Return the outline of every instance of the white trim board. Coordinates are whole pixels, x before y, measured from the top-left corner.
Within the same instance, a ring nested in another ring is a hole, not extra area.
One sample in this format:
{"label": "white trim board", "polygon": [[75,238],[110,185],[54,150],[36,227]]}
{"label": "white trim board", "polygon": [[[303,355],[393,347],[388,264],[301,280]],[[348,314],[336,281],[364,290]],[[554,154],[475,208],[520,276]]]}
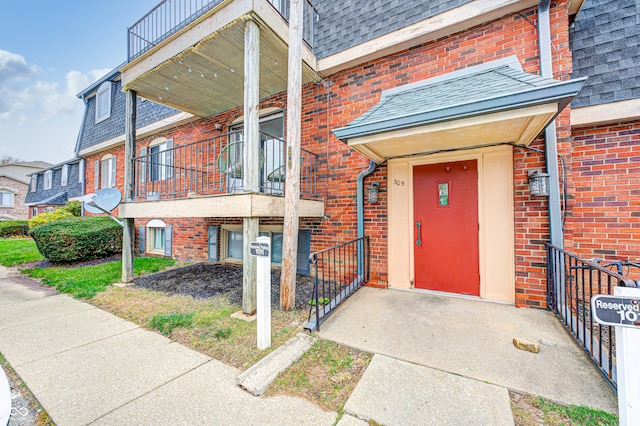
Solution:
{"label": "white trim board", "polygon": [[599,124],[611,122],[624,121],[640,119],[640,99],[627,100],[585,107],[571,109],[571,126],[576,127]]}

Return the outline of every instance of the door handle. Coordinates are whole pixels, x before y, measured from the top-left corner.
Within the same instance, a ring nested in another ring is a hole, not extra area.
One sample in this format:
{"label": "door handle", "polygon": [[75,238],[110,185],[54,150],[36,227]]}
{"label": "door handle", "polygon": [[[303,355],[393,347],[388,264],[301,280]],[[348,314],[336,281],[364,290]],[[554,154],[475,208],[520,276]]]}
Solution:
{"label": "door handle", "polygon": [[418,247],[421,247],[422,243],[421,236],[421,227],[422,225],[420,220],[416,222],[417,232],[417,239],[415,243]]}

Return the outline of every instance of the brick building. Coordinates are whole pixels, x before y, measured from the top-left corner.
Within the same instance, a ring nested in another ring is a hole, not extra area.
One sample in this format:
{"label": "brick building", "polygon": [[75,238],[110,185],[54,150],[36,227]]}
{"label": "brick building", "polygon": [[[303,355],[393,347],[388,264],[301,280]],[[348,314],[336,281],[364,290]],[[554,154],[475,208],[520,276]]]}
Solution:
{"label": "brick building", "polygon": [[77,200],[83,195],[84,173],[84,164],[81,158],[75,158],[65,162],[54,165],[33,173],[29,175],[30,181],[29,188],[26,195],[24,204],[28,210],[28,217],[31,218],[40,214],[53,211],[58,208],[65,206],[68,201]]}
{"label": "brick building", "polygon": [[31,162],[17,162],[0,165],[0,221],[5,220],[25,220],[29,218],[29,213],[28,208],[25,204],[25,199],[28,193],[31,181],[30,174],[51,165],[49,163],[37,161]]}
{"label": "brick building", "polygon": [[[637,252],[637,144],[639,135],[638,70],[629,65],[638,59],[637,1],[457,1],[375,3],[318,1],[306,6],[302,60],[302,134],[298,268],[304,273],[307,254],[365,235],[371,239],[371,285],[462,293],[522,306],[545,307],[546,261],[544,243],[549,241],[586,257],[605,256],[634,257]],[[108,181],[126,194],[119,215],[135,220],[137,250],[196,261],[243,262],[245,278],[252,276],[253,261],[248,257],[248,242],[263,233],[271,236],[274,246],[273,263],[280,264],[283,230],[286,152],[288,10],[279,2],[237,0],[212,2],[198,16],[175,16],[176,22],[192,22],[170,34],[155,33],[142,25],[130,28],[130,60],[119,71],[86,90],[87,108],[109,78],[123,113],[113,136],[79,145],[78,152],[86,159],[87,193]],[[151,128],[139,111],[151,101],[173,109],[171,120]],[[549,196],[535,196],[531,190],[532,176],[549,174]],[[124,121],[137,124],[137,136],[125,150]],[[138,111],[137,120],[124,114],[125,94]],[[112,179],[97,170],[115,157]],[[124,188],[125,165],[131,164],[132,188]],[[362,191],[366,187],[378,195],[366,200]],[[248,313],[255,308],[249,301],[244,308]]]}

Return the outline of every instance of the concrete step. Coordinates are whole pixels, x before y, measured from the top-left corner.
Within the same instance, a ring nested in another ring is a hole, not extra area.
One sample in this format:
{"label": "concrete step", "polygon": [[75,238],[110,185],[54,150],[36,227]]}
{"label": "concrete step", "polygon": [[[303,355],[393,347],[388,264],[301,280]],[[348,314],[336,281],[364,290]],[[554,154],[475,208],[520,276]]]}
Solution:
{"label": "concrete step", "polygon": [[300,358],[311,346],[315,339],[308,334],[300,333],[290,339],[283,345],[259,361],[237,377],[236,382],[237,384],[255,396],[259,396],[263,394],[271,383],[276,378],[278,374],[286,369],[294,362]]}

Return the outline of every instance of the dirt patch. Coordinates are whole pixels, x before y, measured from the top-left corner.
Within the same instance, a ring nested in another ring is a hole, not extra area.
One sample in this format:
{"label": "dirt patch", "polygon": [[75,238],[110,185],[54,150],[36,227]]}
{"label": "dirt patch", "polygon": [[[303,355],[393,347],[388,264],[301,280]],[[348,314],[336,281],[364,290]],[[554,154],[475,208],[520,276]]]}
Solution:
{"label": "dirt patch", "polygon": [[[135,286],[163,292],[170,294],[178,294],[187,295],[197,298],[209,298],[217,296],[226,296],[231,303],[242,305],[242,266],[226,264],[198,263],[196,264],[170,270],[138,278],[134,282]],[[296,280],[296,309],[309,309],[309,302],[312,298],[314,281],[313,277],[298,274]],[[280,282],[281,270],[273,267],[271,281],[272,303],[272,309],[279,309],[280,291]]]}

